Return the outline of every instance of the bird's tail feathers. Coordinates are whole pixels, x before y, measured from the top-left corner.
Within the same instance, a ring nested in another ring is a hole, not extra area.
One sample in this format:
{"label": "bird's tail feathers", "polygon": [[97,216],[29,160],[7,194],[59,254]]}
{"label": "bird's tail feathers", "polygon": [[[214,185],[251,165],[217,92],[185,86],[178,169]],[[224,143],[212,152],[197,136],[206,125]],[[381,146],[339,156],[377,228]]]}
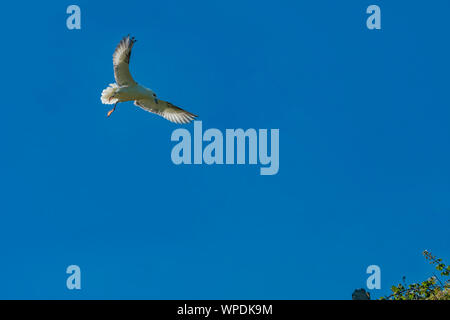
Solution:
{"label": "bird's tail feathers", "polygon": [[101,100],[103,104],[114,104],[119,101],[118,100],[117,98],[112,98],[118,87],[118,85],[114,83],[113,84],[109,84],[109,86],[105,89],[102,92],[101,96]]}

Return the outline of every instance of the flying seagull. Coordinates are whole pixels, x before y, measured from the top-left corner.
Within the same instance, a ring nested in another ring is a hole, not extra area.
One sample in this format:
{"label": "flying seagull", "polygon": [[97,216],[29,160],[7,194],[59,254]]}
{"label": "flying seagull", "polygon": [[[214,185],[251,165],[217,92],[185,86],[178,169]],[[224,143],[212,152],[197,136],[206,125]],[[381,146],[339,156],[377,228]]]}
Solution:
{"label": "flying seagull", "polygon": [[110,84],[107,88],[102,91],[101,100],[103,104],[114,104],[114,107],[107,113],[108,118],[115,110],[117,103],[129,101],[134,101],[135,105],[140,107],[145,110],[159,115],[172,122],[179,123],[188,123],[198,116],[175,106],[167,101],[158,99],[155,93],[151,90],[138,84],[132,77],[129,70],[129,64],[132,48],[136,40],[128,35],[121,40],[113,54],[114,75],[116,83]]}

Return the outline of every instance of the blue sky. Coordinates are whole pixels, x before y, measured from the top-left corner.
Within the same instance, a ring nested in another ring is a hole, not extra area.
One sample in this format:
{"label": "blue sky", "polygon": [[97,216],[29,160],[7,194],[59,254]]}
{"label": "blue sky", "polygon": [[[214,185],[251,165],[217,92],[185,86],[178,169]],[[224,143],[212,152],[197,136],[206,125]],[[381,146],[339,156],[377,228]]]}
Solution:
{"label": "blue sky", "polygon": [[[374,297],[389,293],[389,287],[406,276],[408,281],[420,281],[431,275],[432,269],[420,254],[425,248],[450,262],[450,176],[448,75],[450,71],[447,16],[450,9],[448,1],[421,2],[417,1],[146,1],[126,1],[126,5],[111,1],[5,3],[0,25],[3,38],[1,87],[2,91],[0,179],[0,298],[34,299],[350,299],[353,289],[365,286],[367,265],[380,265],[382,290],[371,290]],[[204,128],[280,128],[280,171],[274,176],[259,176],[259,166],[175,165],[171,162],[171,132],[180,126],[136,108],[132,103],[122,103],[110,118],[105,117],[110,106],[101,105],[100,92],[113,81],[112,54],[119,40],[129,32],[138,39],[131,58],[131,72],[137,81],[153,89],[159,96],[200,115]],[[81,266],[83,289],[71,291],[66,288],[66,267],[72,264]],[[366,7],[372,3],[381,6],[382,29],[371,31],[366,28]],[[66,7],[72,3],[81,6],[81,30],[66,29]]]}

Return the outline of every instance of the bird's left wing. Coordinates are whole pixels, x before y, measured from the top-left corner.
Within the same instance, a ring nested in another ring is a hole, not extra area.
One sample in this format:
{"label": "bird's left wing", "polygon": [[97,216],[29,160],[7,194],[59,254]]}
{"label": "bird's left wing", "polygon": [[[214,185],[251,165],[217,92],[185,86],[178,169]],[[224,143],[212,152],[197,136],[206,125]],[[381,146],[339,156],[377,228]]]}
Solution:
{"label": "bird's left wing", "polygon": [[135,100],[134,103],[135,105],[140,107],[145,110],[159,115],[172,122],[177,123],[188,123],[195,119],[198,116],[187,111],[175,106],[169,102],[167,102],[162,100],[148,99]]}
{"label": "bird's left wing", "polygon": [[131,53],[132,48],[136,40],[128,35],[128,36],[123,38],[118,45],[113,54],[113,58],[114,74],[116,82],[119,86],[125,86],[127,85],[136,84],[130,73],[129,69],[129,65]]}

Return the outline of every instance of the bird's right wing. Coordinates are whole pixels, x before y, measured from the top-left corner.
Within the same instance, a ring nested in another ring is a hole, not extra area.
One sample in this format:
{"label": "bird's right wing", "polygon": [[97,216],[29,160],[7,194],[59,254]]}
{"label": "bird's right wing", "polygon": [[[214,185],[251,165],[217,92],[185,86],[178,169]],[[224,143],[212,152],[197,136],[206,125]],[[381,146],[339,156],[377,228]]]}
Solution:
{"label": "bird's right wing", "polygon": [[188,123],[195,119],[198,116],[187,111],[175,106],[169,102],[161,100],[149,99],[140,99],[142,100],[137,100],[133,103],[136,105],[147,111],[157,114],[172,122],[177,123]]}
{"label": "bird's right wing", "polygon": [[124,86],[134,84],[136,84],[130,73],[129,68],[129,64],[131,53],[132,47],[136,41],[133,36],[131,39],[129,35],[123,38],[118,45],[113,54],[113,58],[114,74],[116,82],[119,86]]}

